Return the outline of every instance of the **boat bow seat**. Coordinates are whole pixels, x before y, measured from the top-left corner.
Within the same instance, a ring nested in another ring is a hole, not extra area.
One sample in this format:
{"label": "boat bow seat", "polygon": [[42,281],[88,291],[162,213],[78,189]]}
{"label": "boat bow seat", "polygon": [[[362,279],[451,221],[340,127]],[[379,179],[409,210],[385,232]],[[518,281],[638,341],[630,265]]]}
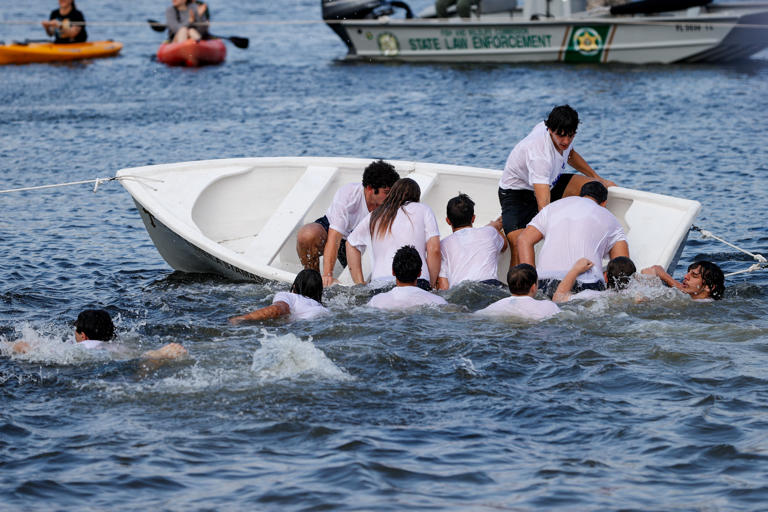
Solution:
{"label": "boat bow seat", "polygon": [[415,171],[405,177],[412,179],[419,185],[420,191],[421,201],[429,193],[436,180],[437,176],[436,174],[426,174]]}
{"label": "boat bow seat", "polygon": [[244,252],[247,260],[264,264],[269,264],[281,250],[285,243],[303,222],[306,215],[315,202],[316,197],[324,192],[333,180],[338,171],[338,167],[309,166],[295,184]]}

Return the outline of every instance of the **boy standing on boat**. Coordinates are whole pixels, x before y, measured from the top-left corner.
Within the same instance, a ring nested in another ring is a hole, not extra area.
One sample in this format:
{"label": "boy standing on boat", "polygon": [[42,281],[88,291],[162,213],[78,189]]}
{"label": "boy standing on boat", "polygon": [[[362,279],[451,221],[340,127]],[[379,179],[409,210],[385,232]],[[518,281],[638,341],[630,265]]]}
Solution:
{"label": "boy standing on boat", "polygon": [[319,270],[319,257],[323,255],[323,267],[322,278],[324,287],[334,283],[333,272],[337,258],[342,266],[346,266],[345,239],[367,215],[383,203],[391,188],[399,178],[394,166],[380,159],[368,165],[363,173],[362,183],[351,183],[343,186],[336,193],[325,215],[314,222],[301,227],[297,234],[297,252],[303,267]]}
{"label": "boy standing on boat", "polygon": [[501,217],[482,227],[474,228],[473,224],[475,220],[474,208],[475,204],[469,196],[461,194],[449,200],[446,209],[446,222],[452,227],[453,233],[440,241],[441,255],[441,266],[437,284],[438,289],[445,290],[455,286],[464,281],[478,281],[501,286],[505,286],[497,279],[499,254],[507,247],[506,239],[501,233]]}
{"label": "boy standing on boat", "polygon": [[534,264],[535,256],[534,245],[543,239],[536,266],[540,280],[539,287],[551,298],[560,282],[579,259],[584,257],[592,261],[593,266],[580,276],[573,291],[577,292],[588,289],[605,290],[602,262],[604,257],[609,255],[611,259],[621,256],[629,257],[629,248],[622,226],[613,214],[606,208],[608,191],[600,182],[592,181],[584,184],[578,197],[568,197],[547,205],[531,221],[518,238],[519,257],[522,263]]}
{"label": "boy standing on boat", "polygon": [[[577,195],[584,183],[594,180],[600,181],[606,186],[616,186],[612,181],[602,179],[572,147],[579,121],[577,112],[568,105],[554,107],[546,121],[537,124],[527,137],[518,143],[510,153],[500,180],[498,193],[502,211],[503,226],[511,248],[512,266],[523,260],[519,259],[517,243],[518,236],[535,215],[551,202],[569,196]],[[585,176],[578,176],[564,172],[566,163]]]}

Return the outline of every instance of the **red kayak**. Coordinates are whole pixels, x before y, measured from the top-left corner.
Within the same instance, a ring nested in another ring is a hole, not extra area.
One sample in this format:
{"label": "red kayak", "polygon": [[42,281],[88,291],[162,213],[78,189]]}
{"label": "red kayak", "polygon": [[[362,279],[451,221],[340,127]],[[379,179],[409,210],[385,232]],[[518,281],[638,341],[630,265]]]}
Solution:
{"label": "red kayak", "polygon": [[180,66],[195,67],[207,65],[214,65],[222,63],[226,57],[226,48],[222,39],[213,39],[196,41],[191,39],[178,43],[163,43],[159,48],[157,52],[157,60],[171,66]]}

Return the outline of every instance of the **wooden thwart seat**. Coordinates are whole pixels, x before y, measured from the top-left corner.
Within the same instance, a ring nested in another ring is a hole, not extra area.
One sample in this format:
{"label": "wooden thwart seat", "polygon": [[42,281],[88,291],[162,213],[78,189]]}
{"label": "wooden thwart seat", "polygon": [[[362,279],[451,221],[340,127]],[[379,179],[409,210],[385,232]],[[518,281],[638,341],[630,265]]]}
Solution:
{"label": "wooden thwart seat", "polygon": [[252,261],[268,264],[274,259],[287,240],[303,220],[307,213],[314,203],[317,196],[323,193],[329,185],[339,170],[335,167],[309,166],[280,204],[246,250],[245,254],[248,259]]}

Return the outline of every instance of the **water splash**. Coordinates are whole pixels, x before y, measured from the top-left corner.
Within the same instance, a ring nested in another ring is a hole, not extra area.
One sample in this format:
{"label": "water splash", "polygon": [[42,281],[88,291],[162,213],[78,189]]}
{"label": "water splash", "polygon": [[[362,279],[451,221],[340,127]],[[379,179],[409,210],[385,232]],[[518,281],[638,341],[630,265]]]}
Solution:
{"label": "water splash", "polygon": [[262,382],[267,381],[276,381],[308,376],[336,380],[350,380],[353,378],[346,372],[337,366],[320,350],[313,344],[311,336],[307,341],[301,339],[292,333],[284,335],[273,335],[262,329],[261,347],[255,351],[251,368]]}

